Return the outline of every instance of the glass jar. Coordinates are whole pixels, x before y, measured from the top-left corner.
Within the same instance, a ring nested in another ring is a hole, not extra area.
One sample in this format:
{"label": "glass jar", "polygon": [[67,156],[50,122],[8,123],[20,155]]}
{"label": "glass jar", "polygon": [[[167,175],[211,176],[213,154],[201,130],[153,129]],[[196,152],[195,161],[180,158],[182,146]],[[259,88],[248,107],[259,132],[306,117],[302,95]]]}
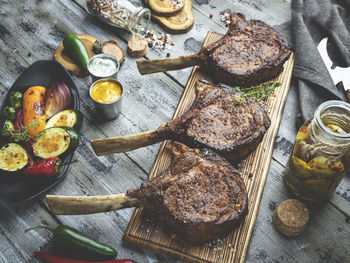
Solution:
{"label": "glass jar", "polygon": [[315,202],[322,202],[330,199],[350,166],[350,104],[340,101],[327,101],[319,106],[316,110],[313,119],[303,124],[299,130],[297,135],[292,154],[284,172],[284,183],[287,189],[294,193],[299,198]]}
{"label": "glass jar", "polygon": [[125,29],[133,33],[144,34],[146,31],[149,25],[151,17],[151,11],[147,8],[139,7],[135,7],[130,1],[126,0],[87,0],[87,11],[93,16],[113,26],[118,28]]}

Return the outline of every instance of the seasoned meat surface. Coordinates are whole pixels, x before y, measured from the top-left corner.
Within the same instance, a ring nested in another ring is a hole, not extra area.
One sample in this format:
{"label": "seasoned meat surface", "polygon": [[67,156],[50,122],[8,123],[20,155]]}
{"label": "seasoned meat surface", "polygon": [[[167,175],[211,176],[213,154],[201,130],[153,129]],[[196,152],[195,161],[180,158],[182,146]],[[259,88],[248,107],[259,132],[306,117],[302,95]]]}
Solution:
{"label": "seasoned meat surface", "polygon": [[262,21],[256,20],[246,20],[243,14],[236,13],[231,16],[231,22],[229,30],[224,37],[212,44],[202,48],[201,53],[204,59],[204,68],[211,76],[219,81],[229,85],[234,85],[247,86],[257,84],[274,77],[282,71],[284,62],[288,59],[291,53],[287,42],[283,35]]}
{"label": "seasoned meat surface", "polygon": [[152,210],[157,212],[167,227],[174,230],[187,240],[196,244],[203,243],[215,237],[220,234],[231,231],[237,224],[247,214],[247,194],[244,183],[237,171],[223,158],[214,152],[208,149],[192,149],[184,145],[177,143],[172,143],[169,147],[173,156],[173,161],[169,169],[164,172],[160,175],[148,181],[139,188],[134,190],[130,190],[126,193],[131,197],[143,200]]}
{"label": "seasoned meat surface", "polygon": [[232,86],[249,86],[257,84],[277,76],[282,71],[284,62],[288,59],[291,54],[288,44],[283,35],[262,21],[256,20],[246,20],[243,14],[236,13],[231,16],[231,22],[227,33],[218,40],[204,47],[198,52],[193,54],[171,58],[148,60],[137,60],[137,67],[142,75],[147,74],[172,70],[176,70],[197,65],[209,76],[217,81]]}
{"label": "seasoned meat surface", "polygon": [[169,138],[197,147],[208,147],[219,153],[231,162],[237,162],[254,150],[261,141],[270,124],[270,120],[266,112],[255,100],[248,98],[233,88],[222,85],[212,84],[205,81],[198,81],[196,86],[197,92],[197,97],[191,109],[179,117],[169,122],[164,126],[158,129],[159,134],[163,134],[167,133]]}

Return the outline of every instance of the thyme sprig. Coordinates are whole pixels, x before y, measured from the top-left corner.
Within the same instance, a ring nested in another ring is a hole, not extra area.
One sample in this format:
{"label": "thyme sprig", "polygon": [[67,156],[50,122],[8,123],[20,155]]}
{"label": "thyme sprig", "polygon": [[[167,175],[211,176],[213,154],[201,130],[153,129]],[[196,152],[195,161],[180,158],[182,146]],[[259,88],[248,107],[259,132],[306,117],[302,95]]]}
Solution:
{"label": "thyme sprig", "polygon": [[33,136],[29,135],[29,129],[32,128],[35,130],[40,126],[40,123],[36,123],[34,119],[32,119],[32,123],[26,126],[21,127],[21,131],[17,130],[11,130],[10,132],[10,136],[15,142],[26,141],[30,139],[32,139],[32,137]]}
{"label": "thyme sprig", "polygon": [[236,99],[237,102],[241,102],[243,96],[256,99],[259,103],[260,103],[266,100],[274,90],[276,88],[282,85],[280,84],[282,83],[271,81],[269,81],[261,84],[245,88],[240,87],[236,86],[234,88],[238,91],[242,92],[243,94],[239,97],[241,98]]}

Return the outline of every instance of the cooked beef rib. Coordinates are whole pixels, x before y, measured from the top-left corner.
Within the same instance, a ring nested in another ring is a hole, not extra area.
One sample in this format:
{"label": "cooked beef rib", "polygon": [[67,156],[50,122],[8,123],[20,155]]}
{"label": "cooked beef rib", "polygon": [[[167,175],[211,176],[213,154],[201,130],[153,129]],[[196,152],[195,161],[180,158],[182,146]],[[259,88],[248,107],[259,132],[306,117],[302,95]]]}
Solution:
{"label": "cooked beef rib", "polygon": [[190,55],[164,59],[148,60],[137,60],[137,65],[141,74],[147,74],[172,70],[176,70],[197,65],[199,65],[209,76],[218,81],[229,85],[248,86],[257,84],[272,78],[278,75],[282,71],[284,62],[288,59],[291,53],[286,40],[283,35],[262,21],[256,20],[246,20],[244,15],[237,13],[232,15],[231,22],[228,32],[219,40],[201,49],[200,52]]}
{"label": "cooked beef rib", "polygon": [[197,97],[191,109],[181,116],[170,121],[160,126],[157,130],[131,135],[91,140],[92,147],[97,155],[102,155],[128,151],[159,142],[168,139],[181,142],[193,147],[205,147],[210,148],[223,156],[230,162],[237,162],[254,150],[261,141],[266,131],[270,125],[270,120],[265,110],[254,100],[246,97],[241,93],[232,88],[222,85],[215,85],[205,81],[198,81],[196,85]]}
{"label": "cooked beef rib", "polygon": [[169,147],[173,157],[172,165],[158,176],[147,181],[140,187],[129,191],[125,194],[101,196],[62,196],[46,195],[47,201],[54,214],[81,214],[105,212],[135,206],[144,206],[156,212],[167,227],[181,235],[187,241],[197,244],[203,243],[221,234],[232,231],[242,218],[246,216],[248,203],[246,189],[243,181],[232,165],[219,155],[208,149],[192,149],[182,144],[172,143]]}

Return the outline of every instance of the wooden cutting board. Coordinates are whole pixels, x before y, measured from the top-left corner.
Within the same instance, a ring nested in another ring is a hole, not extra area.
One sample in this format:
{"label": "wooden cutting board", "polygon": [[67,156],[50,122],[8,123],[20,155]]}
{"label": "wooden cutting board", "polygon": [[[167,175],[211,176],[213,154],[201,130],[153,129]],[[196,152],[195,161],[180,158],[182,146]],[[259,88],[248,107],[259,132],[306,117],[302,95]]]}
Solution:
{"label": "wooden cutting board", "polygon": [[[278,130],[290,85],[294,62],[294,54],[292,54],[288,61],[285,63],[283,71],[275,80],[283,84],[274,90],[274,92],[269,98],[266,103],[266,108],[271,119],[271,125],[264,137],[263,141],[253,153],[249,155],[242,164],[241,173],[247,188],[249,200],[249,211],[244,221],[232,232],[229,235],[221,237],[214,242],[209,243],[199,246],[194,246],[182,241],[169,229],[164,229],[161,225],[149,218],[143,208],[135,209],[124,235],[123,240],[139,247],[144,247],[150,249],[159,254],[174,256],[186,262],[216,262],[220,263],[237,262],[245,262],[245,260],[257,216],[260,203],[272,156],[274,143]],[[198,79],[204,79],[205,77],[198,69],[198,67],[194,67],[174,115],[173,118],[180,116],[191,106],[195,98],[195,84]],[[166,148],[168,140],[161,145],[160,149],[150,173],[150,178],[154,177],[162,172],[169,167],[171,160],[170,154]],[[209,32],[206,37],[203,45],[209,44],[219,39],[222,35],[215,33]]]}

